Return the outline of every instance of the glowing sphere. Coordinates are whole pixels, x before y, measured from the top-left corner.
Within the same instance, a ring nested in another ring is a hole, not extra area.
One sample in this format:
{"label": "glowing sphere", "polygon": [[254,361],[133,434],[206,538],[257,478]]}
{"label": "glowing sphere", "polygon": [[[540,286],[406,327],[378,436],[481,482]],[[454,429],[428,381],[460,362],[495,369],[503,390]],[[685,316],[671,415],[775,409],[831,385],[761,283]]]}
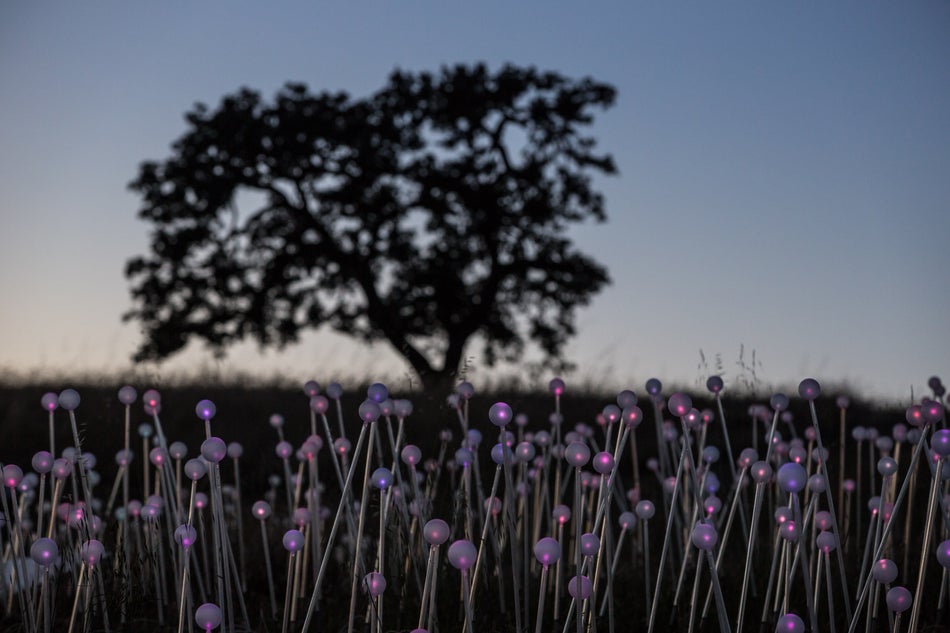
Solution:
{"label": "glowing sphere", "polygon": [[550,393],[556,396],[560,396],[564,393],[566,386],[564,381],[560,378],[557,377],[550,380],[548,387]]}
{"label": "glowing sphere", "polygon": [[372,383],[367,389],[367,399],[377,403],[381,403],[389,397],[389,392],[387,386],[381,383]]}
{"label": "glowing sphere", "polygon": [[548,537],[543,537],[534,545],[534,552],[537,559],[544,567],[555,563],[560,559],[561,549],[559,544],[556,539]]}
{"label": "glowing sphere", "polygon": [[564,459],[572,466],[576,468],[580,468],[587,464],[590,460],[591,454],[590,450],[587,445],[580,442],[573,442],[565,448]]}
{"label": "glowing sphere", "polygon": [[308,380],[303,386],[303,391],[305,395],[311,398],[319,394],[321,390],[321,386],[319,382],[312,380]]}
{"label": "glowing sphere", "polygon": [[372,485],[379,490],[386,490],[393,482],[393,473],[388,469],[384,467],[377,468],[372,474],[371,479]]}
{"label": "glowing sphere", "polygon": [[47,568],[56,561],[59,553],[57,543],[52,539],[43,537],[36,540],[31,547],[30,552],[30,556],[35,563],[43,568]]}
{"label": "glowing sphere", "polygon": [[635,511],[637,516],[643,520],[650,520],[655,514],[655,506],[650,500],[643,500],[636,504]]}
{"label": "glowing sphere", "polygon": [[780,467],[777,474],[777,480],[778,484],[783,491],[790,493],[797,493],[802,491],[807,483],[808,477],[805,468],[799,464],[794,462],[789,462]]}
{"label": "glowing sphere", "polygon": [[493,446],[491,453],[491,459],[498,465],[504,465],[506,458],[509,463],[513,461],[514,455],[509,447],[500,443]]}
{"label": "glowing sphere", "polygon": [[489,414],[489,420],[496,426],[503,428],[512,421],[513,414],[509,405],[503,402],[497,402],[490,407]]}
{"label": "glowing sphere", "polygon": [[950,540],[945,540],[937,545],[935,553],[936,556],[940,565],[946,569],[950,569]]}
{"label": "glowing sphere", "polygon": [[900,586],[894,586],[886,593],[886,602],[889,609],[894,612],[899,613],[906,611],[913,605],[913,597],[909,590]]}
{"label": "glowing sphere", "polygon": [[66,389],[59,394],[58,401],[61,407],[68,411],[74,411],[80,405],[80,397],[77,391],[73,389]]}
{"label": "glowing sphere", "polygon": [[55,459],[48,451],[41,450],[34,454],[31,463],[34,471],[40,474],[44,474],[48,473],[52,470]]}
{"label": "glowing sphere", "polygon": [[707,390],[714,394],[719,394],[723,390],[724,386],[723,379],[717,375],[713,375],[708,378],[706,382],[706,386]]}
{"label": "glowing sphere", "polygon": [[414,466],[420,463],[422,455],[421,450],[416,445],[406,444],[401,451],[401,460],[407,465]]}
{"label": "glowing sphere", "polygon": [[570,520],[572,515],[571,510],[567,505],[556,505],[552,511],[552,518],[560,525],[566,525]]}
{"label": "glowing sphere", "polygon": [[656,396],[660,394],[662,389],[662,384],[659,380],[655,378],[651,378],[646,382],[645,386],[645,390],[652,396]]}
{"label": "glowing sphere", "polygon": [[118,394],[118,398],[121,403],[128,406],[134,403],[137,398],[137,392],[135,388],[127,385],[119,389]]}
{"label": "glowing sphere", "polygon": [[287,441],[279,441],[275,448],[275,452],[276,456],[282,459],[288,459],[292,455],[294,451],[291,443]]}
{"label": "glowing sphere", "polygon": [[410,400],[404,399],[395,399],[394,409],[395,413],[398,418],[404,418],[409,416],[413,411],[413,406]]}
{"label": "glowing sphere", "polygon": [[466,540],[457,540],[449,546],[448,553],[448,558],[451,565],[457,569],[464,571],[469,569],[476,563],[477,551],[473,543]]}
{"label": "glowing sphere", "polygon": [[615,461],[612,455],[609,452],[603,451],[596,454],[593,459],[593,467],[595,471],[601,474],[608,474],[612,472],[615,466]]}
{"label": "glowing sphere", "polygon": [[322,395],[313,395],[309,401],[309,408],[315,413],[322,415],[326,413],[329,408],[329,402],[328,398]]}
{"label": "glowing sphere", "polygon": [[580,576],[580,586],[578,589],[578,576],[573,576],[568,583],[568,593],[576,600],[585,600],[589,598],[593,591],[593,585],[590,579],[586,576]]}
{"label": "glowing sphere", "polygon": [[2,476],[4,485],[10,488],[16,488],[20,483],[23,478],[23,472],[17,465],[9,464],[2,468]]}
{"label": "glowing sphere", "polygon": [[470,382],[466,381],[462,381],[456,386],[455,391],[458,396],[463,400],[469,400],[474,396],[475,392],[474,386]]}
{"label": "glowing sphere", "polygon": [[918,427],[922,426],[924,422],[924,419],[920,405],[910,405],[905,412],[905,420],[913,426]]}
{"label": "glowing sphere", "polygon": [[195,620],[199,627],[207,632],[217,628],[222,623],[222,613],[220,608],[216,605],[212,603],[205,603],[197,608],[195,614]]}
{"label": "glowing sphere", "polygon": [[796,543],[800,535],[800,531],[796,523],[792,520],[788,520],[780,525],[779,532],[780,536],[787,541]]}
{"label": "glowing sphere", "polygon": [[737,461],[740,468],[748,468],[755,462],[758,460],[758,455],[754,448],[746,448],[741,451]]}
{"label": "glowing sphere", "polygon": [[625,425],[631,429],[636,429],[640,424],[642,422],[643,416],[642,410],[636,405],[629,405],[622,410],[621,416]]}
{"label": "glowing sphere", "polygon": [[754,462],[749,470],[754,481],[759,484],[767,482],[771,477],[773,473],[772,469],[768,463],[762,460]]}
{"label": "glowing sphere", "polygon": [[821,389],[818,381],[812,378],[806,378],[799,383],[799,395],[806,400],[813,401],[818,398],[821,392]]}
{"label": "glowing sphere", "polygon": [[691,534],[691,541],[695,547],[704,550],[711,551],[715,546],[718,540],[718,534],[714,526],[708,523],[698,522],[694,527]]}
{"label": "glowing sphere", "polygon": [[600,540],[594,533],[586,533],[581,535],[580,544],[581,552],[583,556],[593,556],[598,554],[600,547]]}
{"label": "glowing sphere", "polygon": [[692,402],[690,397],[684,393],[678,392],[671,395],[667,403],[670,413],[678,417],[683,417],[687,415],[692,408]]}
{"label": "glowing sphere", "polygon": [[176,529],[174,533],[174,540],[181,546],[187,549],[196,543],[197,539],[197,532],[194,527],[186,524],[181,524]]}
{"label": "glowing sphere", "polygon": [[56,393],[49,392],[44,394],[41,398],[41,405],[44,410],[51,412],[56,410],[59,406],[59,399]]}
{"label": "glowing sphere", "polygon": [[873,564],[872,571],[872,576],[876,582],[883,584],[889,584],[894,582],[898,575],[898,568],[895,562],[889,559],[880,559]]}
{"label": "glowing sphere", "polygon": [[80,548],[80,558],[90,567],[94,567],[101,559],[104,553],[105,549],[102,543],[95,539],[90,539],[82,544]]}
{"label": "glowing sphere", "polygon": [[789,401],[786,395],[781,393],[776,393],[771,397],[770,401],[770,405],[774,411],[779,411],[777,412],[785,411],[789,405]]}
{"label": "glowing sphere", "polygon": [[289,552],[294,553],[300,551],[304,546],[306,542],[303,533],[295,529],[290,529],[285,532],[282,539],[283,547]]}
{"label": "glowing sphere", "polygon": [[382,413],[378,403],[369,399],[363,402],[359,407],[358,412],[360,418],[364,424],[376,422]]}
{"label": "glowing sphere", "polygon": [[789,613],[782,616],[778,621],[775,629],[776,633],[804,633],[805,625],[802,619],[794,613]]}
{"label": "glowing sphere", "polygon": [[430,545],[442,545],[449,537],[450,533],[450,529],[447,523],[440,519],[432,519],[425,524],[423,531],[423,535],[426,541]]}
{"label": "glowing sphere", "polygon": [[950,430],[942,429],[935,432],[934,433],[931,439],[931,448],[939,457],[944,458],[950,455]]}
{"label": "glowing sphere", "polygon": [[938,424],[944,417],[944,407],[940,402],[931,400],[925,403],[921,407],[921,413],[924,419],[927,424]]}
{"label": "glowing sphere", "polygon": [[223,460],[227,454],[227,448],[225,443],[221,438],[215,437],[207,438],[201,445],[200,450],[201,455],[209,462],[213,463],[217,463]]}
{"label": "glowing sphere", "polygon": [[822,531],[816,538],[816,545],[821,552],[828,554],[836,549],[837,545],[837,541],[832,531]]}
{"label": "glowing sphere", "polygon": [[263,520],[267,519],[272,514],[272,508],[268,502],[262,500],[254,503],[251,510],[252,514],[256,519]]}
{"label": "glowing sphere", "polygon": [[370,572],[364,576],[362,583],[362,587],[364,591],[374,598],[376,598],[383,594],[387,585],[385,578],[380,572]]}
{"label": "glowing sphere", "polygon": [[206,399],[198,402],[195,409],[196,414],[199,419],[206,421],[210,421],[216,414],[216,405],[211,401]]}

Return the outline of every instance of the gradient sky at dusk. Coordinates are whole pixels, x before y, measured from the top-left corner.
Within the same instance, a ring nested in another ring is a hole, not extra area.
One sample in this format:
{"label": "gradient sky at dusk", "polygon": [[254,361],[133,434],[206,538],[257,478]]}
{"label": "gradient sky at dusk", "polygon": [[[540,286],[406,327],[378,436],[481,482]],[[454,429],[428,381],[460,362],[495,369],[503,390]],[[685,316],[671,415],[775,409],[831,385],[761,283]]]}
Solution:
{"label": "gradient sky at dusk", "polygon": [[[0,9],[0,368],[39,375],[123,371],[140,336],[136,325],[119,322],[130,303],[123,263],[146,249],[146,225],[135,218],[140,202],[126,187],[143,159],[164,159],[185,128],[182,116],[198,100],[215,106],[222,95],[247,85],[270,97],[287,80],[361,96],[380,88],[392,69],[435,70],[445,63],[513,63],[611,82],[618,88],[617,105],[596,120],[599,149],[613,153],[620,174],[596,181],[607,197],[609,224],[581,226],[572,232],[581,248],[607,265],[615,282],[578,316],[579,334],[567,351],[579,368],[571,379],[638,388],[651,376],[690,387],[705,373],[697,367],[702,349],[710,363],[720,353],[727,382],[737,380],[740,345],[748,363],[754,349],[764,387],[788,388],[809,374],[825,383],[846,382],[870,397],[907,400],[912,384],[919,395],[933,373],[950,380],[950,10],[948,2],[502,2],[452,3],[430,2],[13,2]],[[285,352],[259,354],[253,344],[234,349],[222,369],[328,380],[338,376],[399,374],[401,365],[385,346],[364,348],[322,330]],[[160,367],[163,373],[212,366],[197,345]],[[487,376],[476,359],[475,383]]]}

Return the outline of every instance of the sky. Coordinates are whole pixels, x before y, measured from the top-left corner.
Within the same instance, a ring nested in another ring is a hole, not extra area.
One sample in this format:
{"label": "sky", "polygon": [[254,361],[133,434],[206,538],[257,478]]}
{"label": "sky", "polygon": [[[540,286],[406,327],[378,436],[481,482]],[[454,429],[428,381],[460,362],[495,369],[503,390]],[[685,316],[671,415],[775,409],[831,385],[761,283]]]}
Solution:
{"label": "sky", "polygon": [[[578,334],[565,351],[578,367],[567,382],[641,388],[652,375],[668,384],[694,387],[720,369],[729,387],[751,378],[751,355],[760,389],[792,389],[806,375],[880,401],[903,402],[925,392],[929,376],[950,376],[950,275],[950,3],[697,1],[657,2],[292,2],[12,2],[0,4],[0,368],[16,375],[65,377],[129,372],[140,329],[120,317],[131,306],[125,261],[146,251],[148,226],[136,217],[141,201],[127,188],[142,161],[168,158],[171,143],[186,131],[183,114],[199,101],[214,106],[222,96],[246,85],[270,97],[288,80],[363,97],[382,87],[392,69],[437,71],[444,64],[509,62],[612,83],[618,91],[616,105],[596,118],[598,149],[613,155],[620,174],[594,181],[606,198],[608,222],[572,228],[577,246],[608,266],[614,282],[577,315]],[[283,352],[261,351],[252,343],[238,346],[219,362],[198,344],[151,370],[155,376],[213,371],[312,378],[399,376],[407,369],[385,345],[365,347],[321,329]],[[475,356],[471,380],[486,383],[518,368],[489,369]]]}

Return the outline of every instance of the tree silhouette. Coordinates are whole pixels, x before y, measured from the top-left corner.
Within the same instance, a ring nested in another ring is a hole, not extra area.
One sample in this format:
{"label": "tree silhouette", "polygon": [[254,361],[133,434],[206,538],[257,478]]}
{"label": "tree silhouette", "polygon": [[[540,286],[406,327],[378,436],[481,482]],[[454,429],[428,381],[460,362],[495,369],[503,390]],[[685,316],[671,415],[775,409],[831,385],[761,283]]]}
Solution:
{"label": "tree silhouette", "polygon": [[592,110],[611,106],[616,92],[609,84],[508,65],[493,74],[482,65],[444,67],[439,74],[394,72],[381,91],[359,100],[342,93],[311,94],[303,84],[288,83],[270,104],[249,88],[225,96],[215,111],[200,103],[185,115],[188,131],[174,143],[172,156],[161,162],[144,162],[130,188],[144,199],[138,216],[151,224],[150,253],[126,263],[134,307],[123,318],[141,322],[145,334],[135,360],[160,360],[182,348],[192,338],[204,340],[217,354],[236,341],[251,337],[263,346],[293,343],[303,329],[325,325],[364,341],[387,341],[410,364],[428,389],[449,387],[469,341],[476,335],[483,343],[486,364],[517,359],[531,340],[539,345],[549,363],[563,362],[562,346],[575,331],[573,313],[609,281],[605,268],[577,250],[564,234],[569,224],[605,217],[603,196],[592,187],[592,174],[616,172],[611,156],[594,154],[595,141],[582,130],[593,121]]}

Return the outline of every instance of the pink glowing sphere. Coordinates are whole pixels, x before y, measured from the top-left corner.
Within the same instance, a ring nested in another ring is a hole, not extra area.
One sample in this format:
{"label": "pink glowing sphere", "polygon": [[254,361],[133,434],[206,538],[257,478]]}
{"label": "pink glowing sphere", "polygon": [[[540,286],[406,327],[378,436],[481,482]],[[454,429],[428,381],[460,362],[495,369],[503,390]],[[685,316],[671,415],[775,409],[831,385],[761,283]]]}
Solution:
{"label": "pink glowing sphere", "polygon": [[319,394],[321,390],[321,386],[320,383],[314,380],[309,380],[304,384],[303,389],[304,394],[311,399]]}
{"label": "pink glowing sphere", "polygon": [[177,527],[174,533],[174,538],[177,544],[186,549],[189,548],[197,542],[197,532],[194,526],[183,524]]}
{"label": "pink glowing sphere", "polygon": [[30,552],[30,556],[35,563],[43,568],[47,568],[56,561],[59,554],[57,543],[52,539],[43,537],[36,540],[31,547]]}
{"label": "pink glowing sphere", "polygon": [[23,472],[19,467],[13,464],[8,464],[2,468],[2,476],[4,485],[9,488],[16,488],[23,479]]}
{"label": "pink glowing sphere", "polygon": [[105,549],[102,543],[95,539],[90,539],[82,544],[80,548],[80,558],[90,567],[94,567],[101,559],[104,553]]}
{"label": "pink glowing sphere", "polygon": [[207,467],[201,459],[194,458],[187,461],[184,466],[184,473],[191,481],[197,481],[204,477],[207,473]]}
{"label": "pink glowing sphere", "polygon": [[414,445],[406,444],[401,451],[401,460],[407,465],[413,466],[418,465],[421,461],[422,454],[420,448]]}
{"label": "pink glowing sphere", "polygon": [[692,402],[690,397],[686,393],[678,392],[671,395],[668,400],[667,405],[668,409],[672,415],[679,417],[684,417],[689,413],[692,408]]}
{"label": "pink glowing sphere", "polygon": [[638,517],[643,520],[650,520],[655,514],[655,505],[650,500],[642,500],[636,505],[635,511]]}
{"label": "pink glowing sphere", "polygon": [[710,551],[714,548],[718,540],[718,534],[714,526],[708,523],[698,522],[694,527],[691,534],[691,541],[696,548],[700,549]]}
{"label": "pink glowing sphere", "polygon": [[251,510],[252,514],[256,519],[263,520],[267,519],[272,514],[272,508],[268,502],[262,500],[254,503]]}
{"label": "pink glowing sphere", "polygon": [[455,388],[455,392],[462,401],[469,400],[475,395],[475,389],[471,382],[465,381],[461,381]]}
{"label": "pink glowing sphere", "polygon": [[950,569],[950,540],[945,540],[938,544],[936,548],[935,554],[940,565],[946,569]]}
{"label": "pink glowing sphere", "polygon": [[625,407],[622,411],[621,417],[625,425],[631,429],[636,429],[642,421],[643,417],[642,411],[636,404]]}
{"label": "pink glowing sphere", "polygon": [[560,545],[556,539],[548,537],[544,537],[537,542],[534,548],[535,555],[539,563],[546,566],[556,563],[559,559],[561,554],[561,549]]}
{"label": "pink glowing sphere", "polygon": [[820,384],[814,378],[806,378],[799,383],[799,395],[806,400],[813,401],[818,398],[821,392]]}
{"label": "pink glowing sphere", "polygon": [[564,393],[566,386],[564,381],[560,378],[557,377],[550,380],[548,387],[550,393],[556,396],[560,396]]}
{"label": "pink glowing sphere", "polygon": [[358,413],[360,418],[364,424],[373,423],[379,418],[382,413],[380,406],[377,402],[367,399],[359,406]]}
{"label": "pink glowing sphere", "polygon": [[52,470],[55,460],[51,454],[47,451],[41,450],[34,454],[31,463],[34,471],[40,474],[44,474],[48,473]]}
{"label": "pink glowing sphere", "polygon": [[586,533],[581,535],[580,544],[581,552],[583,556],[592,556],[597,555],[600,549],[600,540],[594,533]]}
{"label": "pink glowing sphere", "polygon": [[587,464],[590,460],[591,454],[589,447],[585,444],[576,440],[566,447],[564,455],[565,460],[574,468],[580,468]]}
{"label": "pink glowing sphere", "polygon": [[431,546],[435,546],[442,545],[449,537],[451,532],[449,526],[444,520],[438,519],[432,519],[425,524],[423,531],[423,535],[427,543]]}
{"label": "pink glowing sphere", "polygon": [[300,551],[304,546],[306,542],[303,533],[295,529],[290,529],[285,532],[282,539],[283,547],[289,552],[294,553]]}
{"label": "pink glowing sphere", "polygon": [[309,403],[310,409],[317,414],[323,415],[329,410],[329,402],[328,398],[322,395],[315,395],[309,399]]}
{"label": "pink glowing sphere", "polygon": [[629,530],[635,528],[637,519],[636,520],[636,515],[632,512],[627,511],[620,514],[618,518],[618,523],[622,529]]}
{"label": "pink glowing sphere", "polygon": [[552,518],[560,525],[566,525],[570,520],[572,515],[571,510],[568,506],[562,504],[554,507],[552,514]]}
{"label": "pink glowing sphere", "polygon": [[724,387],[723,379],[717,375],[713,375],[708,378],[706,382],[706,386],[707,390],[714,394],[720,394]]}
{"label": "pink glowing sphere", "polygon": [[385,578],[380,572],[370,572],[364,576],[362,583],[363,590],[373,598],[377,598],[384,593],[387,585]]}
{"label": "pink glowing sphere", "polygon": [[503,402],[497,402],[490,407],[489,414],[489,419],[491,423],[500,428],[503,428],[512,421],[513,415],[511,407],[507,404]]}
{"label": "pink glowing sphere", "polygon": [[837,545],[837,541],[832,531],[822,531],[816,538],[816,545],[821,552],[828,554],[836,549]]}
{"label": "pink glowing sphere", "polygon": [[782,616],[778,621],[775,629],[776,633],[804,633],[805,625],[802,619],[794,613],[789,613]]}
{"label": "pink glowing sphere", "polygon": [[199,627],[205,631],[209,632],[219,627],[222,621],[222,613],[220,608],[216,605],[212,603],[205,603],[197,608],[195,614],[195,620]]}
{"label": "pink glowing sphere", "polygon": [[50,392],[44,394],[41,398],[41,405],[44,410],[51,412],[56,410],[59,406],[59,400],[57,394]]}
{"label": "pink glowing sphere", "polygon": [[773,472],[771,466],[766,462],[761,460],[756,462],[751,466],[750,471],[752,477],[754,481],[759,484],[767,482],[772,476]]}
{"label": "pink glowing sphere", "polygon": [[872,576],[876,582],[883,584],[888,584],[892,583],[897,579],[898,573],[898,568],[895,562],[889,559],[880,559],[873,564],[872,571]]}
{"label": "pink glowing sphere", "polygon": [[464,539],[456,541],[449,546],[448,553],[448,558],[451,565],[457,569],[464,571],[469,569],[476,563],[477,551],[473,543]]}
{"label": "pink glowing sphere", "polygon": [[612,455],[609,452],[603,451],[596,454],[593,459],[593,467],[595,471],[601,474],[608,474],[612,472],[615,466],[615,461]]}
{"label": "pink glowing sphere", "polygon": [[210,421],[216,415],[216,405],[211,401],[206,399],[198,402],[195,409],[196,414],[198,418],[204,421]]}
{"label": "pink glowing sphere", "polygon": [[896,613],[900,613],[909,609],[913,604],[913,597],[910,591],[904,587],[896,586],[890,589],[886,595],[886,602],[889,609]]}

